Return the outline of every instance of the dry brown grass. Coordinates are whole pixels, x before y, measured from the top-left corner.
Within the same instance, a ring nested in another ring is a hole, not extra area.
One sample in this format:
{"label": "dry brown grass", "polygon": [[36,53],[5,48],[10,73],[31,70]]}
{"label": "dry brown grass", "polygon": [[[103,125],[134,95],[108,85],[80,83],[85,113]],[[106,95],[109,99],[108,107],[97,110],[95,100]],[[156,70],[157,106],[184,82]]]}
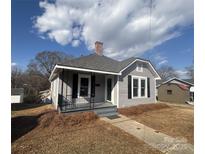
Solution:
{"label": "dry brown grass", "polygon": [[118,109],[118,112],[121,114],[128,116],[134,115],[138,115],[143,113],[145,112],[157,110],[171,107],[166,104],[160,103],[157,104],[155,103],[153,104],[142,104],[137,106],[122,108]]}
{"label": "dry brown grass", "polygon": [[22,103],[20,104],[12,104],[12,108],[11,115],[12,117],[21,116],[27,116],[36,115],[46,111],[47,109],[47,111],[54,110],[54,108],[52,104],[30,104]]}
{"label": "dry brown grass", "polygon": [[[133,114],[134,112],[133,110],[132,114],[126,114],[132,109],[127,110],[126,112],[124,108],[122,114],[125,113],[125,115],[129,115],[130,118],[137,121],[150,127],[166,134],[174,137],[185,138],[189,143],[194,144],[194,112],[192,107],[183,106],[169,105],[169,107],[167,107],[155,110],[149,110],[145,112],[139,113],[136,110],[136,114]],[[148,104],[142,108],[150,108]],[[133,108],[134,109],[139,110],[138,106]]]}
{"label": "dry brown grass", "polygon": [[[12,128],[16,128],[20,133],[21,129],[19,127],[23,128],[29,125],[30,126],[34,125],[31,130],[28,131],[17,138],[12,143],[12,153],[19,154],[40,153],[55,153],[59,154],[66,153],[96,153],[137,153],[142,154],[146,153],[155,154],[162,153],[149,146],[143,142],[113,126],[98,119],[98,118],[93,112],[75,113],[67,115],[59,114],[52,110],[43,110],[37,114],[33,114],[35,113],[29,109],[32,112],[27,112],[27,116],[23,112],[23,116],[13,117],[14,119],[21,117],[16,123],[12,123]],[[31,119],[26,119],[25,117],[33,117]]]}

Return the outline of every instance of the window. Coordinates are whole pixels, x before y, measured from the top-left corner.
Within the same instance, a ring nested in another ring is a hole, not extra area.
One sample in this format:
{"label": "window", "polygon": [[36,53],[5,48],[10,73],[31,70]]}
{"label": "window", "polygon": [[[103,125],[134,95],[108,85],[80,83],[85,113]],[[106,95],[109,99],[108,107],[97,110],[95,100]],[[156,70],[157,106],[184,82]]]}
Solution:
{"label": "window", "polygon": [[136,71],[141,72],[143,72],[143,64],[136,64]]}
{"label": "window", "polygon": [[141,79],[141,96],[143,96],[144,98],[145,94],[145,79]]}
{"label": "window", "polygon": [[138,97],[138,79],[133,79],[133,97]]}
{"label": "window", "polygon": [[88,75],[84,75],[80,74],[79,76],[78,87],[78,93],[80,97],[88,97],[90,93],[90,88],[91,90],[90,85],[91,87],[90,83],[91,84],[90,80],[90,76]]}
{"label": "window", "polygon": [[167,94],[170,95],[172,94],[172,90],[167,90]]}
{"label": "window", "polygon": [[145,77],[132,76],[132,97],[134,98],[138,98],[147,97],[147,78]]}

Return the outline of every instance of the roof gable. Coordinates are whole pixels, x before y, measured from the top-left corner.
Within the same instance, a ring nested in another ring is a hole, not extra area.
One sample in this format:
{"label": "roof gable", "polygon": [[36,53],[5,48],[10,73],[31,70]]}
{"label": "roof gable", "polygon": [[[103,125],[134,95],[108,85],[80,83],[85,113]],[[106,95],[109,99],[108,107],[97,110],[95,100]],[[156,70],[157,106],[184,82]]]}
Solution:
{"label": "roof gable", "polygon": [[135,64],[136,61],[138,61],[148,64],[148,67],[150,71],[154,74],[156,80],[161,80],[161,77],[160,76],[154,67],[149,60],[139,59],[141,58],[134,58],[133,56],[133,61],[125,67],[122,69],[121,68],[120,74],[122,72],[134,64]]}
{"label": "roof gable", "polygon": [[170,79],[162,83],[163,84],[172,83],[180,85],[182,84],[191,86],[195,85],[191,83],[181,79],[175,78],[171,78],[173,79]]}

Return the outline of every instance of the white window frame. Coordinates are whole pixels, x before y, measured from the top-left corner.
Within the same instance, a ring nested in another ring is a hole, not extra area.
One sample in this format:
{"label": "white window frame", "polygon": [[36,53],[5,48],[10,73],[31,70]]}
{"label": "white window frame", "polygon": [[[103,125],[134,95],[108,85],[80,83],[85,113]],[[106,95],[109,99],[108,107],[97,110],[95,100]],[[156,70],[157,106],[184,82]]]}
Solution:
{"label": "white window frame", "polygon": [[[132,99],[141,98],[147,98],[147,77],[137,76],[132,76],[132,88],[131,86],[132,90],[131,88],[132,94]],[[138,79],[138,96],[133,96],[133,82],[134,84],[133,80],[136,79]],[[141,96],[141,79],[145,80],[145,96]]]}
{"label": "white window frame", "polygon": [[141,64],[137,63],[136,66],[136,71],[139,72],[143,72],[143,64]]}
{"label": "white window frame", "polygon": [[[91,92],[91,75],[85,74],[79,74],[78,77],[78,95],[77,93],[78,97],[79,98],[86,98],[90,96]],[[82,78],[88,78],[88,95],[86,96],[80,96],[80,92],[81,82],[80,83],[81,79]]]}

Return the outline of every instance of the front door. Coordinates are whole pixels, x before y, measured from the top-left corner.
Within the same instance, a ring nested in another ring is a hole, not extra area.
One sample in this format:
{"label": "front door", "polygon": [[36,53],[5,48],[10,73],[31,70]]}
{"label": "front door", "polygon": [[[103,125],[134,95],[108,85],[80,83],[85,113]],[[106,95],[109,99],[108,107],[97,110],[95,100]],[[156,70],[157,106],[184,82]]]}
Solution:
{"label": "front door", "polygon": [[105,98],[109,101],[111,101],[112,85],[112,79],[111,78],[107,78],[107,90],[106,88],[107,92],[107,98]]}
{"label": "front door", "polygon": [[91,87],[91,76],[86,74],[79,74],[78,83],[78,99],[77,103],[89,103],[90,99]]}

